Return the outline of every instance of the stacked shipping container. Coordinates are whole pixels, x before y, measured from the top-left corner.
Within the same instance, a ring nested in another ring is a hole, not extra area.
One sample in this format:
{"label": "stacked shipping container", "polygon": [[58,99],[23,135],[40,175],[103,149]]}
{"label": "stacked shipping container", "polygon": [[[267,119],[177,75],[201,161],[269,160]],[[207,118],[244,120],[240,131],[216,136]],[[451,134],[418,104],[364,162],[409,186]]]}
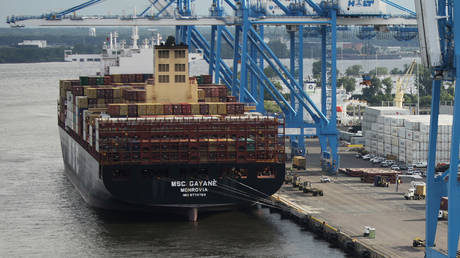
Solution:
{"label": "stacked shipping container", "polygon": [[208,102],[190,103],[149,103],[144,83],[140,83],[141,79],[152,82],[151,75],[116,75],[101,77],[82,77],[78,80],[64,80],[60,82],[59,110],[58,115],[60,125],[70,130],[93,149],[104,163],[118,163],[185,162],[189,163],[218,162],[284,162],[284,139],[278,136],[278,128],[284,125],[276,119],[269,117],[246,116],[244,104],[236,102],[236,97],[228,96],[226,86],[209,84],[209,77],[201,77],[201,81],[207,83],[200,85],[199,91]]}
{"label": "stacked shipping container", "polygon": [[[367,151],[383,156],[392,157],[398,160],[410,164],[422,161],[427,161],[429,141],[429,133],[430,115],[410,115],[408,110],[392,107],[368,107],[364,115],[363,124],[363,129],[365,140],[365,147]],[[450,146],[452,123],[452,115],[440,115],[439,120],[436,161],[437,163],[449,161],[450,153]]]}

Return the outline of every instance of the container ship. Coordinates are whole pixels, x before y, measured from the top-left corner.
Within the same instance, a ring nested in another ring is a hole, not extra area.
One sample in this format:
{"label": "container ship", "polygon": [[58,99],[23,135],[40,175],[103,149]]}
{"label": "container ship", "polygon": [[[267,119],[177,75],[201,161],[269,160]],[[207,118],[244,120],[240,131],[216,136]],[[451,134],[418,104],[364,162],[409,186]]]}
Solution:
{"label": "container ship", "polygon": [[212,84],[212,77],[208,75],[189,77],[188,46],[168,43],[155,46],[154,53],[155,73],[151,74],[118,74],[100,77],[81,77],[76,80],[61,80],[58,104],[58,121],[62,151],[66,174],[88,204],[93,207],[112,210],[129,211],[177,212],[189,216],[189,220],[197,220],[198,212],[223,210],[242,205],[250,205],[273,194],[281,187],[285,174],[284,121],[275,117],[265,116],[249,111],[250,107],[238,102],[235,97],[229,95],[225,85]]}

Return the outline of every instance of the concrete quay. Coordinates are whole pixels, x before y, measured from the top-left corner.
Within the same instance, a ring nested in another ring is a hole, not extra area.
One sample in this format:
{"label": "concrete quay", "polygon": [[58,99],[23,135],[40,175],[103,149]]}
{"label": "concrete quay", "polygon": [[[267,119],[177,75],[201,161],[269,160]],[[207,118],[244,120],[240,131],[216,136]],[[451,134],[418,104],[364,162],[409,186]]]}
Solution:
{"label": "concrete quay", "polygon": [[[318,155],[310,151],[307,157],[308,168],[304,171],[294,171],[297,175],[305,176],[307,180],[312,182],[312,186],[324,190],[324,196],[312,196],[292,187],[292,184],[286,184],[272,197],[276,202],[288,207],[287,211],[281,210],[282,216],[289,217],[338,246],[349,252],[354,256],[369,257],[424,257],[424,247],[412,247],[413,239],[417,237],[425,239],[425,200],[406,200],[403,195],[409,187],[408,183],[400,184],[396,193],[396,185],[392,184],[388,187],[376,187],[369,183],[362,183],[360,178],[347,176],[343,174],[331,177],[332,183],[320,183],[320,177],[322,173],[316,164],[312,164],[317,159],[310,157]],[[343,151],[341,155],[341,167],[372,167],[371,163],[354,158],[354,153]],[[439,221],[438,226],[438,234],[436,240],[437,249],[447,250],[447,221]],[[375,227],[375,240],[363,236],[365,226]]]}

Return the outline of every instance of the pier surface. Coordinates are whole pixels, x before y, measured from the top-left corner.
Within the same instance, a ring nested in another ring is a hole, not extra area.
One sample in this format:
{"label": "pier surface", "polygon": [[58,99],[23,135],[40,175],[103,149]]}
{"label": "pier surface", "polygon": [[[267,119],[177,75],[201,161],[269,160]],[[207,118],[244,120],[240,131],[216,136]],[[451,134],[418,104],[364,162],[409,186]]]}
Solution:
{"label": "pier surface", "polygon": [[[376,187],[368,183],[362,183],[359,177],[349,177],[343,174],[336,176],[330,176],[332,183],[320,183],[321,172],[319,168],[319,154],[315,153],[314,147],[310,147],[307,157],[308,168],[304,171],[294,171],[297,175],[306,176],[307,180],[312,182],[312,186],[324,190],[324,196],[316,197],[302,192],[290,184],[285,184],[275,196],[290,206],[297,206],[301,211],[327,223],[386,257],[424,257],[424,247],[412,247],[413,239],[417,237],[425,240],[425,200],[406,200],[403,195],[409,187],[408,183],[400,184],[396,193],[396,185],[392,184],[388,187]],[[341,167],[372,167],[371,163],[354,157],[354,153],[348,152],[341,152]],[[447,250],[447,221],[440,221],[438,225],[438,232],[436,243],[438,249]],[[365,225],[375,228],[375,240],[363,236]]]}

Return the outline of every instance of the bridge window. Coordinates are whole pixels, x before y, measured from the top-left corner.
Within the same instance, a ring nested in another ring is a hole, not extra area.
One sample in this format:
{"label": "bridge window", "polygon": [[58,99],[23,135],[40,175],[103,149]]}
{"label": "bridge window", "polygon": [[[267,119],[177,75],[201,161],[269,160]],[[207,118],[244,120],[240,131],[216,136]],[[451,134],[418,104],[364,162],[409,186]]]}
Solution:
{"label": "bridge window", "polygon": [[185,50],[175,50],[175,58],[185,58]]}
{"label": "bridge window", "polygon": [[175,64],[175,71],[178,72],[184,72],[185,70],[185,64]]}
{"label": "bridge window", "polygon": [[159,75],[159,82],[162,83],[169,83],[169,76],[167,75]]}
{"label": "bridge window", "polygon": [[158,52],[159,58],[169,58],[169,50],[159,50],[159,54]]}
{"label": "bridge window", "polygon": [[159,64],[159,72],[169,72],[169,64]]}
{"label": "bridge window", "polygon": [[185,75],[175,75],[175,82],[178,83],[184,83],[185,81]]}

